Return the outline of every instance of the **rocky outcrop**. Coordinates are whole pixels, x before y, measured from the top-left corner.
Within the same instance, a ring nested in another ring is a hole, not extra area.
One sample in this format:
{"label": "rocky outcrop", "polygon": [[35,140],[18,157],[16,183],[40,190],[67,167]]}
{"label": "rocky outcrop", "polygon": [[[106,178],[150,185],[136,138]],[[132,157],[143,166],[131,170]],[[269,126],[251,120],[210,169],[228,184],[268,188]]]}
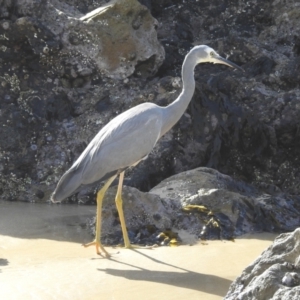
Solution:
{"label": "rocky outcrop", "polygon": [[[43,1],[28,0],[24,1],[4,1],[1,6],[0,39],[1,43],[0,56],[1,61],[0,72],[1,121],[0,138],[6,143],[1,143],[0,160],[0,189],[3,199],[31,201],[47,200],[54,186],[66,167],[82,150],[86,144],[85,135],[90,139],[101,126],[121,111],[130,97],[131,101],[142,102],[144,98],[140,98],[139,89],[121,91],[116,80],[126,78],[135,72],[137,76],[147,78],[156,73],[164,58],[164,50],[157,38],[157,22],[151,15],[148,9],[135,0],[113,1],[84,14],[74,6],[58,1]],[[79,128],[86,128],[86,132],[81,136]],[[94,129],[87,125],[87,119],[93,124]],[[113,106],[112,110],[108,112],[107,108]],[[76,139],[68,139],[75,135]],[[124,103],[118,100],[123,99]]]}
{"label": "rocky outcrop", "polygon": [[[172,220],[179,210],[180,206],[178,202],[168,203],[158,196],[153,194],[140,192],[140,191],[134,188],[124,186],[122,195],[124,214],[128,231],[128,235],[131,241],[136,244],[152,245],[157,242],[157,236],[163,231],[172,228]],[[117,185],[108,190],[103,201],[102,220],[102,232],[101,236],[104,244],[113,245],[118,244],[123,242],[123,238],[118,214],[115,203],[115,198],[117,190]],[[93,236],[95,233],[95,217],[94,219],[89,220],[87,225]]]}
{"label": "rocky outcrop", "polygon": [[[164,49],[158,41],[156,29],[158,25],[157,21],[152,17],[148,9],[140,4],[137,0],[127,0],[125,1],[113,1],[81,17],[79,21],[83,22],[84,26],[79,26],[73,23],[69,29],[67,34],[63,40],[69,40],[67,43],[70,51],[74,51],[74,47],[80,53],[88,52],[87,57],[94,59],[96,65],[102,74],[114,78],[126,78],[135,72],[140,76],[148,77],[155,74],[162,63],[164,59]],[[86,49],[82,49],[82,41]],[[85,42],[84,38],[90,39]]]}
{"label": "rocky outcrop", "polygon": [[[214,0],[208,2],[167,0],[159,1],[141,1],[145,6],[129,0],[109,3],[105,0],[81,1],[77,0],[55,1],[20,0],[16,1],[0,1],[0,100],[0,137],[2,142],[0,146],[0,194],[4,200],[47,201],[61,175],[65,172],[102,126],[119,113],[147,100],[164,106],[174,100],[181,90],[180,72],[184,56],[194,44],[207,44],[245,69],[244,74],[225,67],[207,64],[197,67],[195,74],[197,85],[194,97],[187,111],[176,126],[163,138],[147,159],[126,174],[125,184],[146,192],[172,175],[201,166],[210,167],[252,186],[262,197],[262,202],[299,203],[299,123],[300,117],[299,96],[299,31],[298,4],[293,1],[266,1],[262,3],[234,1],[224,3]],[[129,29],[127,43],[136,43],[136,55],[129,56],[133,47],[111,47],[113,42],[122,41],[119,22],[125,30]],[[94,202],[94,190],[83,190],[68,200],[81,203]],[[157,70],[163,57],[162,43],[166,55],[161,67]],[[291,214],[282,209],[282,220]],[[126,3],[135,8],[134,12],[129,13]],[[107,54],[106,58],[98,53],[104,49]],[[123,55],[118,51],[130,50]],[[102,29],[110,30],[100,35]],[[272,221],[270,228],[276,227]],[[157,21],[150,16],[149,10]]]}
{"label": "rocky outcrop", "polygon": [[[161,231],[172,230],[177,233],[184,244],[191,243],[185,239],[188,237],[193,241],[209,239],[232,239],[244,233],[265,231],[274,232],[290,231],[300,226],[299,216],[300,212],[299,198],[286,195],[273,195],[262,193],[254,187],[241,181],[236,180],[215,170],[207,168],[198,168],[172,176],[163,181],[148,193],[144,193],[130,187],[124,187],[123,194],[123,207],[130,238],[133,243],[150,244],[157,243],[157,237]],[[103,223],[102,234],[103,242],[107,244],[116,244],[122,242],[122,237],[117,210],[115,206],[116,186],[109,189],[105,197],[103,205]],[[91,220],[89,226],[94,233],[95,220]]]}
{"label": "rocky outcrop", "polygon": [[164,49],[158,41],[156,29],[158,24],[147,8],[135,0],[113,1],[87,13],[83,14],[74,7],[56,0],[48,1],[40,1],[29,0],[17,2],[17,11],[20,17],[13,22],[7,20],[2,22],[3,44],[2,50],[7,55],[17,52],[12,49],[14,44],[18,41],[23,47],[26,42],[35,55],[41,56],[39,61],[46,65],[52,75],[56,73],[72,78],[74,81],[83,80],[94,74],[115,78],[126,78],[136,72],[142,72],[145,77],[155,74],[162,63],[164,58]]}
{"label": "rocky outcrop", "polygon": [[268,299],[277,300],[300,299],[300,293],[300,228],[291,233],[281,234],[268,249],[263,252],[260,257],[244,270],[243,272],[231,285],[228,293],[224,299],[229,300],[243,300],[250,299],[263,300]]}
{"label": "rocky outcrop", "polygon": [[[275,195],[263,193],[254,187],[242,181],[236,180],[213,169],[205,168],[199,168],[188,171],[173,176],[163,181],[149,192],[155,194],[166,200],[179,202],[181,207],[192,206],[189,214],[184,213],[184,219],[189,218],[189,224],[185,224],[190,233],[196,233],[198,237],[207,238],[223,238],[230,239],[242,234],[249,232],[270,231],[276,232],[289,231],[294,229],[300,225],[299,215],[300,211],[299,197],[280,194]],[[209,210],[198,213],[197,206],[204,206]],[[174,226],[178,223],[180,228],[182,228],[182,222],[177,217]],[[213,226],[216,221],[217,226]],[[192,208],[196,205],[196,209]]]}

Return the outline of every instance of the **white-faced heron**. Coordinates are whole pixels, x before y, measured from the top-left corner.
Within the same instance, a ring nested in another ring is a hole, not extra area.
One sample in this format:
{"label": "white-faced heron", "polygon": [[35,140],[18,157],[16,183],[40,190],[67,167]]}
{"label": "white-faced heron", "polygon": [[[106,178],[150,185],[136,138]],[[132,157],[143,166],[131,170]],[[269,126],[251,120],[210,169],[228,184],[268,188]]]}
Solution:
{"label": "white-faced heron", "polygon": [[119,175],[119,182],[115,200],[120,220],[124,240],[125,248],[130,248],[131,246],[128,236],[122,205],[122,187],[125,169],[137,165],[140,161],[145,160],[160,138],[174,126],[182,116],[191,100],[195,90],[194,69],[197,64],[208,62],[218,64],[224,64],[237,69],[242,69],[235,64],[221,57],[211,48],[205,45],[200,46],[195,46],[185,57],[182,68],[182,76],[183,88],[181,94],[172,103],[165,107],[161,107],[153,103],[143,103],[132,108],[120,114],[102,128],[67,172],[61,178],[54,192],[51,197],[52,202],[59,202],[70,196],[82,186],[105,180],[107,181],[102,188],[97,194],[97,207],[96,236],[94,241],[83,246],[95,245],[97,253],[100,254],[100,248],[108,257],[109,255],[102,245],[100,240],[101,232],[101,218],[102,202],[106,191],[116,177]]}

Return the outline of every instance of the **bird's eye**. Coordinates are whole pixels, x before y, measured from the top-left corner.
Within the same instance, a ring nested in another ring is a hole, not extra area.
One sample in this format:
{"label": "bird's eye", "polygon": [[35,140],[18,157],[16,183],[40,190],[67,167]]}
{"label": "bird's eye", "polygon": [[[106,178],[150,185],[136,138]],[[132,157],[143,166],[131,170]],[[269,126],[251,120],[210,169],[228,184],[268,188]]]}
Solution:
{"label": "bird's eye", "polygon": [[212,50],[210,53],[211,58],[212,57],[214,56],[214,52]]}

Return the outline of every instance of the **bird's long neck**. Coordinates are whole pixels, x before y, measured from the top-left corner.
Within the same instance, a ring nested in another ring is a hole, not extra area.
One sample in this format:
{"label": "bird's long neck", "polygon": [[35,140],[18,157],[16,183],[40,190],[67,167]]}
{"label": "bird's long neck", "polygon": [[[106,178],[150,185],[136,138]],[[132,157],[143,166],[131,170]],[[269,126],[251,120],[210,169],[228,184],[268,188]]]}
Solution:
{"label": "bird's long neck", "polygon": [[195,87],[194,73],[194,69],[197,64],[197,60],[191,51],[186,57],[183,64],[182,69],[182,76],[183,88],[181,93],[176,100],[164,108],[164,125],[162,129],[161,135],[165,134],[168,131],[176,124],[183,114],[187,108],[191,100],[194,93]]}

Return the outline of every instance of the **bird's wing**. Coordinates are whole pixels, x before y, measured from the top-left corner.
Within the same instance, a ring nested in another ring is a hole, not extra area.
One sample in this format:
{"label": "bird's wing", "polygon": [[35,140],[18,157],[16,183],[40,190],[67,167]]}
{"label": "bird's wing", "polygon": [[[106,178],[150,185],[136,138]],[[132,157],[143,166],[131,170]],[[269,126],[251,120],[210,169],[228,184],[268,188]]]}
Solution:
{"label": "bird's wing", "polygon": [[100,131],[90,143],[80,159],[81,166],[84,165],[82,172],[82,184],[88,184],[100,180],[105,174],[131,166],[145,157],[150,153],[160,136],[162,124],[162,116],[158,106],[154,105],[141,105],[129,110],[115,118]]}
{"label": "bird's wing", "polygon": [[94,183],[112,176],[141,160],[149,154],[159,138],[161,133],[162,117],[161,108],[152,103],[146,103],[135,107],[119,115],[106,125],[100,131],[94,138],[68,171],[61,178],[52,196],[53,201],[61,201],[76,192],[80,186]]}

